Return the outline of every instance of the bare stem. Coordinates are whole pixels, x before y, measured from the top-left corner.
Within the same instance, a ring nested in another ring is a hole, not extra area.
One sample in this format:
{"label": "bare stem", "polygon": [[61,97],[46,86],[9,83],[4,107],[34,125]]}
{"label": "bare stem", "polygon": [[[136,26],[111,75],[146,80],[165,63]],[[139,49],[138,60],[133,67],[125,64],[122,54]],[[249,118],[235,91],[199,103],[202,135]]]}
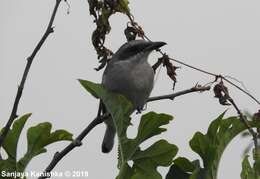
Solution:
{"label": "bare stem", "polygon": [[235,87],[247,95],[251,98],[258,104],[260,105],[260,101],[256,99],[253,95],[248,92],[240,87],[229,80],[227,78],[223,77],[223,81],[224,80],[228,83]]}
{"label": "bare stem", "polygon": [[101,116],[97,116],[82,132],[77,136],[77,138],[73,141],[60,152],[56,152],[52,160],[43,173],[38,179],[42,179],[49,178],[49,174],[63,157],[73,150],[74,148],[82,145],[82,141],[89,133],[89,132],[99,124],[105,121],[110,115],[107,113]]}
{"label": "bare stem", "polygon": [[[185,66],[192,69],[208,75],[211,76],[215,77],[216,80],[220,78],[224,80],[233,86],[247,95],[259,105],[260,105],[260,101],[251,94],[237,85],[226,78],[222,75],[216,74],[212,72],[208,71],[205,70],[194,66],[186,63],[180,60],[178,60],[174,58],[168,58],[171,60],[177,63]],[[141,27],[142,26],[139,26],[137,22],[134,21],[134,16],[132,14],[128,13],[127,15],[130,21],[133,26],[134,27],[135,27],[137,31],[140,31],[141,29],[142,38],[149,41],[152,41],[145,33]],[[156,51],[158,51],[161,55],[165,55],[167,53],[163,52],[159,47]]]}
{"label": "bare stem", "polygon": [[242,122],[243,122],[246,127],[251,135],[252,135],[255,147],[256,148],[258,148],[258,141],[257,136],[258,136],[257,134],[252,128],[243,114],[236,104],[233,99],[229,96],[228,100],[233,106],[236,110],[238,114],[241,121]]}
{"label": "bare stem", "polygon": [[45,32],[41,39],[38,43],[37,45],[30,56],[27,59],[27,63],[23,73],[22,79],[18,87],[17,93],[15,99],[11,113],[11,114],[8,121],[3,129],[3,130],[0,136],[0,149],[6,137],[14,120],[18,117],[17,112],[18,107],[23,91],[26,80],[31,66],[35,56],[40,49],[47,38],[52,32],[53,34],[53,27],[52,27],[58,8],[60,4],[61,0],[56,0],[56,3],[51,16],[49,23]]}
{"label": "bare stem", "polygon": [[157,101],[159,100],[168,99],[172,100],[176,97],[190,93],[195,92],[201,92],[210,90],[210,86],[196,86],[194,87],[193,87],[189,89],[177,92],[172,94],[159,96],[152,97],[147,100],[147,102]]}

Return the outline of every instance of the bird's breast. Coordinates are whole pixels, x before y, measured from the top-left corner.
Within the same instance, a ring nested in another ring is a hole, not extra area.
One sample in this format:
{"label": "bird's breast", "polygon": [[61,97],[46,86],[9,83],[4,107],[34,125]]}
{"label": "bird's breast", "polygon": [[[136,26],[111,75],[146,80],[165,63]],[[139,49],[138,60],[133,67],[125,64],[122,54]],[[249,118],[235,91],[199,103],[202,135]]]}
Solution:
{"label": "bird's breast", "polygon": [[117,93],[121,94],[128,98],[133,104],[135,108],[138,108],[143,107],[151,92],[153,87],[154,76],[154,72],[152,68],[147,62],[136,65],[132,65],[131,63],[122,63],[114,64],[110,66],[108,66],[103,76],[103,78],[102,82],[105,87],[106,88],[111,91]]}

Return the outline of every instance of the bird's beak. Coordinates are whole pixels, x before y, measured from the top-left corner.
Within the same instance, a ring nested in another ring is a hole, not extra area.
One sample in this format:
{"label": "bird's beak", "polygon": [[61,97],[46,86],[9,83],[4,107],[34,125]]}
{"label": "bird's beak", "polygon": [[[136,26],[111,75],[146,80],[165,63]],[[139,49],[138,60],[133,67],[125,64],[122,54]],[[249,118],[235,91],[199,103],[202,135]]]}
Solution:
{"label": "bird's beak", "polygon": [[149,44],[145,49],[145,50],[150,51],[157,49],[167,44],[164,42],[148,42]]}

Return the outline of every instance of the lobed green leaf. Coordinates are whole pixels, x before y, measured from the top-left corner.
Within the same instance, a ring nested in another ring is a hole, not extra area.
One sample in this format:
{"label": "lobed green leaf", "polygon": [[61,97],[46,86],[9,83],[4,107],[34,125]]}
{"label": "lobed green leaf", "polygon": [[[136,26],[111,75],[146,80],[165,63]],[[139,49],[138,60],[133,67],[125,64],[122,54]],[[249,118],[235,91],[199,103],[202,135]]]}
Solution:
{"label": "lobed green leaf", "polygon": [[[152,137],[165,131],[167,129],[160,127],[167,124],[173,119],[172,116],[164,114],[159,114],[152,112],[146,114],[142,116],[138,129],[137,136],[133,139],[129,139],[126,134],[126,131],[130,124],[130,115],[133,110],[131,103],[127,101],[125,97],[106,91],[100,84],[96,84],[89,81],[84,80],[80,80],[81,85],[95,97],[100,98],[105,105],[107,109],[112,116],[116,128],[119,141],[119,163],[118,161],[120,172],[116,179],[139,179],[143,178],[156,179],[160,179],[162,178],[160,174],[157,170],[157,166],[167,166],[171,165],[173,158],[177,154],[178,149],[175,145],[171,144],[164,140],[160,140],[156,142],[145,150],[142,151],[140,148],[140,144]],[[133,165],[131,168],[128,164],[129,161],[133,161]]]}
{"label": "lobed green leaf", "polygon": [[25,155],[20,159],[17,165],[18,170],[20,171],[24,171],[24,170],[33,157],[37,156],[38,155],[47,151],[45,147],[49,145],[50,144],[60,141],[72,141],[72,134],[64,130],[57,130],[53,132],[51,132],[52,125],[48,122],[44,122],[46,123],[41,123],[35,126],[28,129],[27,134],[27,151]]}

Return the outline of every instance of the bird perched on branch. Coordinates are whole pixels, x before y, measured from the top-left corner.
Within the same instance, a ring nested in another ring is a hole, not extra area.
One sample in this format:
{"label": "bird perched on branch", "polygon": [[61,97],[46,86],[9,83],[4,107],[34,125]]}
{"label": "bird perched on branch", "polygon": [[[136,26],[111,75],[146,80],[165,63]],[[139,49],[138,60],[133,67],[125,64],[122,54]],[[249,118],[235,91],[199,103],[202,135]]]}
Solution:
{"label": "bird perched on branch", "polygon": [[[152,68],[148,62],[148,56],[153,50],[157,49],[166,44],[167,43],[161,42],[151,42],[143,40],[134,40],[129,42],[128,42],[121,46],[118,51],[114,54],[112,58],[108,63],[103,75],[102,82],[103,86],[109,91],[124,95],[129,100],[132,102],[134,109],[141,110],[145,104],[152,90],[153,86],[154,76],[154,72]],[[116,132],[115,127],[111,118],[110,118],[105,121],[106,126],[106,130],[102,145],[102,152],[107,153],[111,151],[113,147],[114,143],[114,139]]]}

